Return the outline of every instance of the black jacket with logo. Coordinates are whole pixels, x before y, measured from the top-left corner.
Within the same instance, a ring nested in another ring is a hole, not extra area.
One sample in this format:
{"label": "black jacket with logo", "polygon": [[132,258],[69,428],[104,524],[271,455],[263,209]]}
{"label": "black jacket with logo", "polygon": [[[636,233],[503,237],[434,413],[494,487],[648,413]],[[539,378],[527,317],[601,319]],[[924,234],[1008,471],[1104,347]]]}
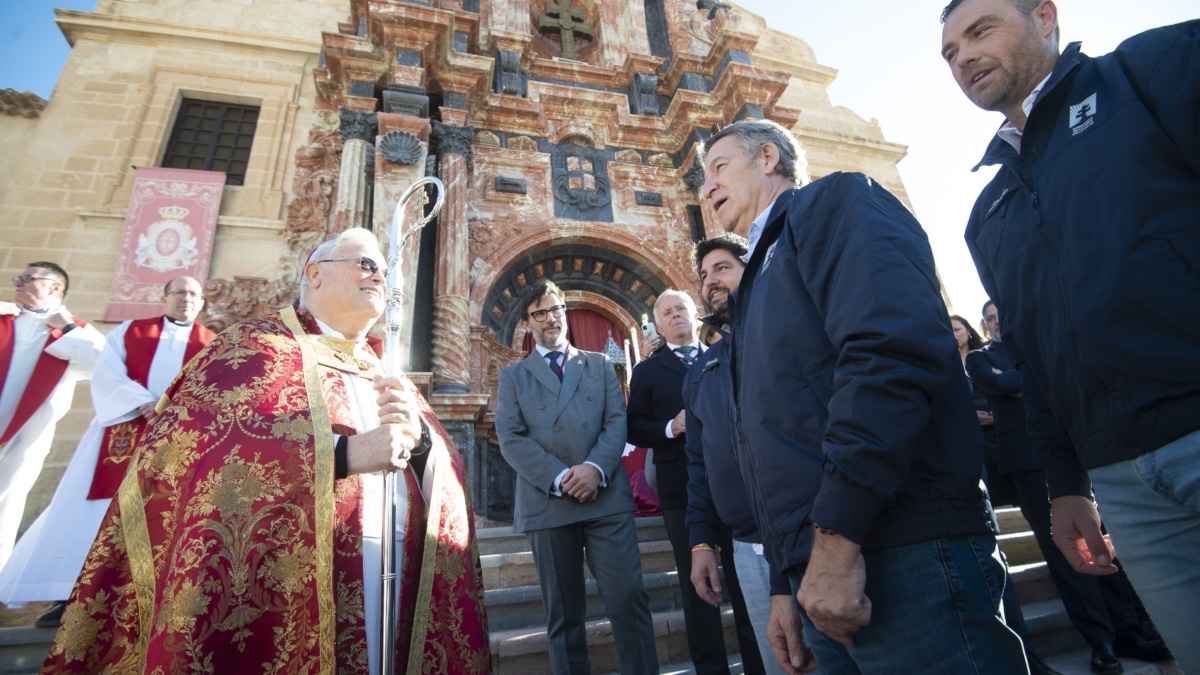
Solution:
{"label": "black jacket with logo", "polygon": [[1004,344],[1022,376],[1023,400],[1039,463],[1046,472],[1052,496],[1091,493],[1085,470],[1137,457],[1200,428],[1200,20],[1145,32],[1122,43],[1113,53],[1093,59],[1080,53],[1078,42],[1067,46],[1030,112],[1019,152],[997,136],[980,165],[1001,165],[997,175],[978,198],[965,237],[985,288],[1001,309]]}

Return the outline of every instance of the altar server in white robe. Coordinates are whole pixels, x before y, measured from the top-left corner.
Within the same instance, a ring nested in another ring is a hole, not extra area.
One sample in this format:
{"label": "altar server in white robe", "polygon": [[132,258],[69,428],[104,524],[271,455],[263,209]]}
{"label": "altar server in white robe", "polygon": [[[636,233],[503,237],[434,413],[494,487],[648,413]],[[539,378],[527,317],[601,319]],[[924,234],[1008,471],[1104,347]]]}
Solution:
{"label": "altar server in white robe", "polygon": [[0,466],[0,567],[6,562],[12,551],[23,515],[27,496],[38,476],[53,441],[56,424],[70,409],[76,382],[89,379],[104,342],[103,336],[92,326],[72,315],[62,303],[69,286],[68,274],[53,262],[33,262],[14,279],[14,302],[0,302]]}
{"label": "altar server in white robe", "polygon": [[153,416],[159,399],[186,362],[214,337],[213,333],[195,321],[204,304],[201,283],[190,277],[178,277],[167,284],[162,300],[165,314],[122,323],[109,333],[92,375],[91,392],[96,414],[63,475],[50,504],[24,534],[0,574],[0,601],[13,608],[34,601],[56,601],[54,606],[37,618],[39,627],[58,626],[64,606],[110,502],[125,473],[135,439]]}

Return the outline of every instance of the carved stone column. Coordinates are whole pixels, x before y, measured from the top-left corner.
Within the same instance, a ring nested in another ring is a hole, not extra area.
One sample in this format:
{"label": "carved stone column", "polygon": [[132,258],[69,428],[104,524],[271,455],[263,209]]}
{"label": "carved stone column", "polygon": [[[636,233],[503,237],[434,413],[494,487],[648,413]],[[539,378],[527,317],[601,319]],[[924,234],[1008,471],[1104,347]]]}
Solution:
{"label": "carved stone column", "polygon": [[373,179],[368,174],[367,160],[374,161],[373,149],[378,128],[377,114],[342,108],[340,115],[340,122],[343,145],[339,178],[339,187],[335,206],[333,235],[352,227],[362,227],[366,225],[365,217],[367,210],[370,185]]}
{"label": "carved stone column", "polygon": [[466,198],[470,190],[468,162],[472,159],[471,145],[474,135],[474,128],[449,125],[434,121],[434,151],[438,156],[438,174],[447,191],[446,200],[438,220],[434,290],[434,316],[432,336],[433,392],[437,394],[467,394],[470,390],[470,321],[468,308],[469,276]]}

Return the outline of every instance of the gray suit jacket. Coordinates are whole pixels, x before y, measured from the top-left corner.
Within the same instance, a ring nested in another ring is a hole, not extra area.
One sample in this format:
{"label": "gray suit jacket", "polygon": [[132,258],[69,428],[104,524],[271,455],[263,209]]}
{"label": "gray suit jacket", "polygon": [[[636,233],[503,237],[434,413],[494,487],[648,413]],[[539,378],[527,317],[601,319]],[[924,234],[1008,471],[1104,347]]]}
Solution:
{"label": "gray suit jacket", "polygon": [[[536,350],[524,360],[501,371],[495,425],[502,455],[518,474],[513,523],[514,532],[550,528],[635,510],[630,484],[620,461],[626,440],[626,418],[623,398],[613,366],[603,354],[571,350],[561,383]],[[603,469],[608,485],[599,489],[597,500],[583,505],[569,495],[552,496],[554,480],[565,469],[588,460]]]}

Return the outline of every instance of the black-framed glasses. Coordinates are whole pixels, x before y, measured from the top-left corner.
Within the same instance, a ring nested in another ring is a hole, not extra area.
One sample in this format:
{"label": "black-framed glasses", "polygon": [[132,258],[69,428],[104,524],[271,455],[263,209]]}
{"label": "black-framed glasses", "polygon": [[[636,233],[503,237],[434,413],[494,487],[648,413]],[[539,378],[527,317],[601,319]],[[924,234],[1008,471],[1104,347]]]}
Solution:
{"label": "black-framed glasses", "polygon": [[62,283],[58,279],[50,277],[40,276],[29,274],[22,274],[12,278],[12,282],[15,284],[21,284],[30,283],[36,280],[46,280],[58,283]]}
{"label": "black-framed glasses", "polygon": [[386,268],[382,268],[378,262],[365,256],[357,258],[329,259],[314,261],[318,263],[339,262],[352,262],[357,263],[361,270],[373,275],[380,272],[386,279],[387,273]]}
{"label": "black-framed glasses", "polygon": [[537,310],[530,312],[528,316],[535,321],[540,323],[546,321],[549,315],[555,318],[562,318],[566,308],[565,305],[556,305],[546,309]]}

